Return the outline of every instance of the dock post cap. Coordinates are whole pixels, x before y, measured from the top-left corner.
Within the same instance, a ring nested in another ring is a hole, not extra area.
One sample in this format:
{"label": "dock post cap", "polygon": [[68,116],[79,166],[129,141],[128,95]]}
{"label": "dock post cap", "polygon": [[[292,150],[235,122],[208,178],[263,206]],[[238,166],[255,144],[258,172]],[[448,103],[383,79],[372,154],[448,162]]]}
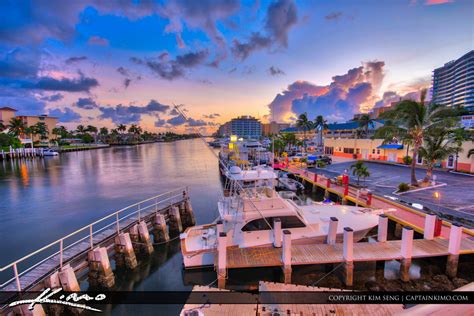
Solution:
{"label": "dock post cap", "polygon": [[351,232],[353,232],[353,229],[349,227],[344,227],[344,231]]}
{"label": "dock post cap", "polygon": [[333,221],[338,221],[338,218],[336,217],[330,217],[330,220]]}
{"label": "dock post cap", "polygon": [[219,220],[215,223],[218,224],[222,224],[223,223],[222,220]]}
{"label": "dock post cap", "polygon": [[287,235],[290,234],[291,236],[291,231],[287,230],[283,230],[283,234]]}
{"label": "dock post cap", "polygon": [[463,226],[459,224],[453,223],[451,223],[451,227],[455,227],[462,228]]}
{"label": "dock post cap", "polygon": [[413,228],[409,226],[404,226],[403,229],[406,230],[413,230]]}
{"label": "dock post cap", "polygon": [[220,232],[219,235],[219,237],[226,237],[226,233],[224,232]]}
{"label": "dock post cap", "polygon": [[281,222],[281,219],[279,218],[274,218],[273,221],[276,222]]}
{"label": "dock post cap", "polygon": [[387,218],[388,216],[385,214],[380,214],[379,216],[383,218]]}

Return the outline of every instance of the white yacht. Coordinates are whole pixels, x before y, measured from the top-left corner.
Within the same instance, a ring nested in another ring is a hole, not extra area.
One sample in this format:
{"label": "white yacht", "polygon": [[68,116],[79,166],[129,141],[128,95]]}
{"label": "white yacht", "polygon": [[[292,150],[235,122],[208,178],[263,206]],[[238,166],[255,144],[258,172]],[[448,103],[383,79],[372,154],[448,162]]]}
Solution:
{"label": "white yacht", "polygon": [[276,218],[280,220],[282,229],[287,229],[291,231],[293,244],[322,243],[326,241],[331,216],[338,218],[337,240],[342,241],[343,227],[351,227],[354,231],[354,241],[361,240],[378,222],[378,214],[384,212],[365,208],[342,205],[298,205],[292,200],[282,198],[273,188],[275,174],[260,170],[243,171],[239,173],[235,170],[229,174],[231,180],[227,192],[222,199],[218,202],[219,216],[214,223],[190,227],[181,235],[181,247],[185,268],[196,268],[213,265],[217,246],[217,234],[222,231],[227,233],[227,241],[228,247],[238,247],[242,248],[267,246],[274,243],[273,222]]}
{"label": "white yacht", "polygon": [[285,188],[286,190],[293,191],[300,191],[304,190],[304,188],[303,184],[302,184],[296,180],[289,178],[287,173],[284,173],[278,178],[279,186]]}

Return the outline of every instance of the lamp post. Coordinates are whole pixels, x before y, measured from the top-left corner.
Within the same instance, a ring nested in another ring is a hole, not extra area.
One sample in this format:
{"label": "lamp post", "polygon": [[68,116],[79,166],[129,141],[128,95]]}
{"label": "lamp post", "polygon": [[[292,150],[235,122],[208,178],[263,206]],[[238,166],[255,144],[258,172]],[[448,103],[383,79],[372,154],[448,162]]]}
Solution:
{"label": "lamp post", "polygon": [[440,212],[441,211],[440,206],[440,200],[441,196],[439,192],[437,191],[434,192],[434,197],[437,201],[438,205],[438,212]]}

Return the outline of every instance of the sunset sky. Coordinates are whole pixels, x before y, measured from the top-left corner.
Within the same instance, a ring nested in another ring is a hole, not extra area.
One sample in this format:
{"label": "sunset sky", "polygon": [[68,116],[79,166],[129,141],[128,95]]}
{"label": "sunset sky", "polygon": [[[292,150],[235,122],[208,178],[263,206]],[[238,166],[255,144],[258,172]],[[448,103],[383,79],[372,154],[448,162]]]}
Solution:
{"label": "sunset sky", "polygon": [[[57,0],[15,1],[0,1],[0,106],[8,106],[18,109],[20,114],[47,114],[59,117],[61,122],[71,129],[80,124],[113,127],[117,124],[139,124],[149,131],[184,131],[193,126],[211,131],[219,124],[235,116],[250,114],[265,120],[292,121],[297,114],[307,112],[312,119],[320,113],[330,121],[346,121],[356,113],[389,103],[402,97],[416,97],[416,92],[430,85],[431,70],[474,49],[473,27],[474,1],[423,0],[295,1],[288,0],[266,1],[203,0],[197,1],[61,1]],[[173,110],[172,104],[183,104],[191,121],[185,123]]]}

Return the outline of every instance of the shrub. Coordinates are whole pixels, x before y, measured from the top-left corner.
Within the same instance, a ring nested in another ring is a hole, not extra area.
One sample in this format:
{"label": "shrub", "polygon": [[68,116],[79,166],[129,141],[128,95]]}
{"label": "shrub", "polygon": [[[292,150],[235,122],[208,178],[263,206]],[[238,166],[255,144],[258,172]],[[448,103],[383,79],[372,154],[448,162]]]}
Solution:
{"label": "shrub", "polygon": [[22,147],[21,144],[20,140],[16,137],[12,135],[10,135],[6,133],[0,133],[0,147],[4,147],[9,148],[9,146],[13,146],[11,147],[16,148]]}
{"label": "shrub", "polygon": [[401,192],[405,192],[409,190],[410,188],[408,184],[403,182],[399,184],[398,187],[398,191]]}
{"label": "shrub", "polygon": [[315,164],[317,165],[315,166],[319,168],[323,168],[327,165],[326,164],[325,162],[321,160],[317,160]]}
{"label": "shrub", "polygon": [[407,165],[411,164],[412,162],[412,157],[408,156],[404,156],[403,159],[403,163]]}

